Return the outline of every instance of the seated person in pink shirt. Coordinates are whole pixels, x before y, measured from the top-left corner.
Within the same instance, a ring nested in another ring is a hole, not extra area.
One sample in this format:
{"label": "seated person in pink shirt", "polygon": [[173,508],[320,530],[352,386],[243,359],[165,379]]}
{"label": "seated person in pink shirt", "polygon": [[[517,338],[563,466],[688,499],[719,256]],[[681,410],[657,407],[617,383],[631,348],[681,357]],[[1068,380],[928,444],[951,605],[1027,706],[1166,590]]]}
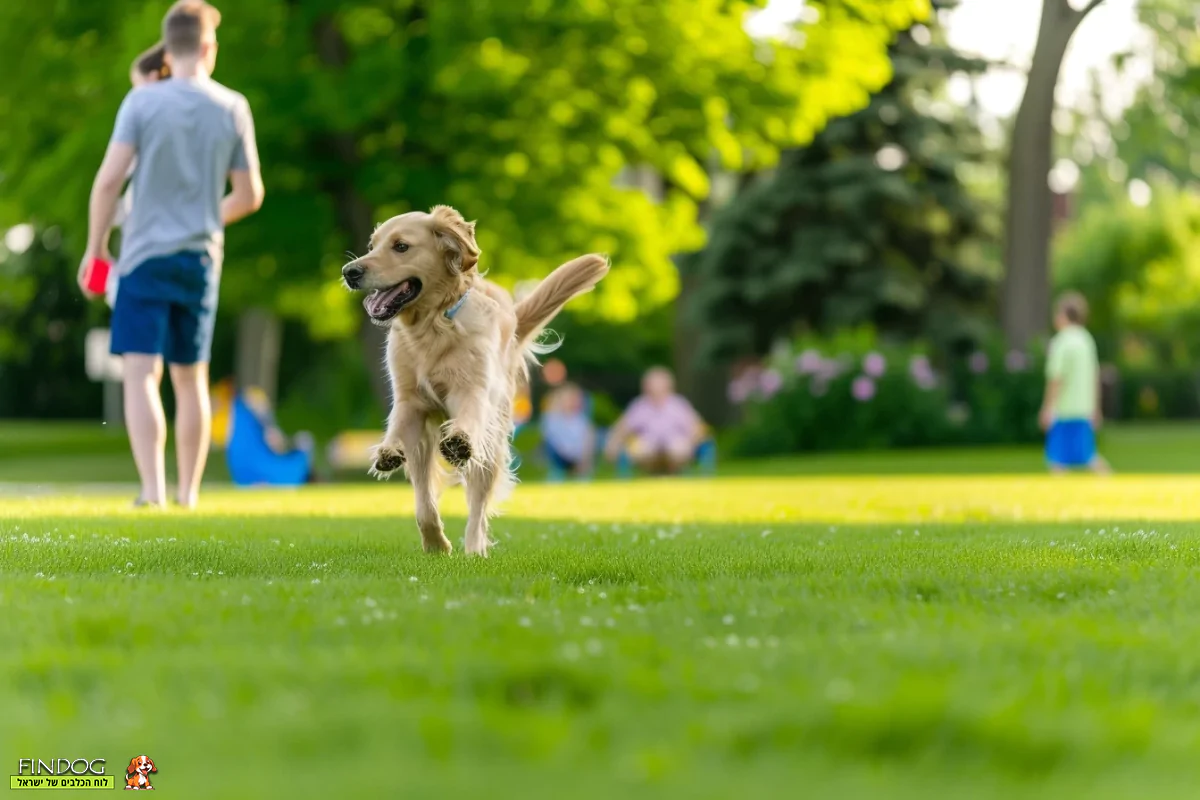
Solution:
{"label": "seated person in pink shirt", "polygon": [[679,472],[692,461],[704,436],[704,425],[699,415],[687,400],[675,392],[673,375],[666,368],[656,367],[649,370],[642,379],[642,394],[632,402],[627,410],[610,431],[605,449],[606,455],[616,461],[624,450],[640,470],[651,472]]}

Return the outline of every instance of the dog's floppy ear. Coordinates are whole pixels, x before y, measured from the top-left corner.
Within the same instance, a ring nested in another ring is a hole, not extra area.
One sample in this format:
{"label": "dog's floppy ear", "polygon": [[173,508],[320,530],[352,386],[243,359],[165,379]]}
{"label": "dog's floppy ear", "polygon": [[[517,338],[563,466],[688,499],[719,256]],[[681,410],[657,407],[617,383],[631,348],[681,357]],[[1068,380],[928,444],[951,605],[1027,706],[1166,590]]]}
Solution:
{"label": "dog's floppy ear", "polygon": [[475,240],[475,223],[466,221],[458,211],[448,206],[441,205],[431,208],[432,228],[448,269],[456,275],[476,267],[481,252]]}
{"label": "dog's floppy ear", "polygon": [[136,773],[137,767],[138,756],[134,756],[127,767],[126,771],[127,775],[131,775]]}
{"label": "dog's floppy ear", "polygon": [[157,773],[157,769],[152,759],[147,756],[146,760],[149,765],[150,769],[150,773]]}

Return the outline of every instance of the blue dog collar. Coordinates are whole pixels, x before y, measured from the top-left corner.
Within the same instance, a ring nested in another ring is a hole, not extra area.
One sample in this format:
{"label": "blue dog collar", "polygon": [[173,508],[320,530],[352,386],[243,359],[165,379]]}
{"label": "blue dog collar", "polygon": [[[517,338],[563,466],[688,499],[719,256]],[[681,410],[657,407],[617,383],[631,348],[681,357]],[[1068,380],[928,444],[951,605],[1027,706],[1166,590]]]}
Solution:
{"label": "blue dog collar", "polygon": [[453,320],[456,315],[460,312],[471,292],[469,288],[453,305],[444,312],[444,316],[448,319]]}

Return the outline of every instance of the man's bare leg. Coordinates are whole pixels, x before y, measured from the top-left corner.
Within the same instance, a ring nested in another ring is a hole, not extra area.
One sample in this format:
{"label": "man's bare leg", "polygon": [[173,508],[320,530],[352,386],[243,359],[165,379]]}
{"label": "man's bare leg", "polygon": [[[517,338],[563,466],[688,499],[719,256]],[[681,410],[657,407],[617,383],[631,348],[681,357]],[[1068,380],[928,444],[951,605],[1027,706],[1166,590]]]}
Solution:
{"label": "man's bare leg", "polygon": [[141,483],[140,502],[161,507],[166,500],[165,461],[166,423],[160,392],[163,367],[162,357],[155,355],[128,353],[123,356],[124,407],[126,429]]}
{"label": "man's bare leg", "polygon": [[198,363],[190,365],[170,365],[169,369],[176,399],[175,442],[178,467],[177,501],[183,508],[195,508],[211,442],[211,409],[208,380],[209,373],[208,364]]}

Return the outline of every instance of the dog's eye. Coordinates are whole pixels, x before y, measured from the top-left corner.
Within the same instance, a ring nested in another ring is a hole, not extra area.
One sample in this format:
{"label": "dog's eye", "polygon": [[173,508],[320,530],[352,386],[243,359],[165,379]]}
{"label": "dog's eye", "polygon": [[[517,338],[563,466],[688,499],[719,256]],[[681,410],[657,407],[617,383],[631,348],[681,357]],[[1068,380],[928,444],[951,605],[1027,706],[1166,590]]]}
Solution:
{"label": "dog's eye", "polygon": [[409,248],[409,244],[399,241],[398,241],[393,244],[393,250],[398,253],[402,253],[406,252]]}

